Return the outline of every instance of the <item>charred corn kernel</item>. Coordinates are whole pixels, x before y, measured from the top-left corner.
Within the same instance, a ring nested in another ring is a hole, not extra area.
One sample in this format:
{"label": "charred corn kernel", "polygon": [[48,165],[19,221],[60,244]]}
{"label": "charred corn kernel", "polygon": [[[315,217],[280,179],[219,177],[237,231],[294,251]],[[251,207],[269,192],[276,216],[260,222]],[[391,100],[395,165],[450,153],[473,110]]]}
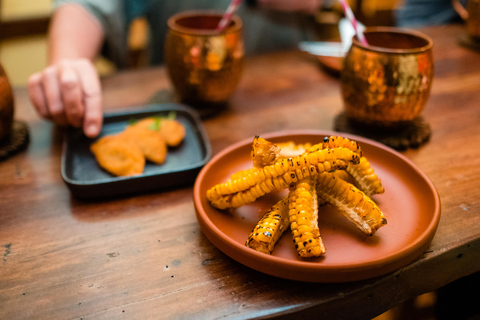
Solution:
{"label": "charred corn kernel", "polygon": [[374,171],[366,157],[361,157],[358,165],[348,165],[346,171],[353,177],[358,188],[362,190],[366,195],[371,196],[375,194],[380,194],[385,192],[384,188],[379,178]]}
{"label": "charred corn kernel", "polygon": [[256,185],[253,189],[257,190],[256,191],[256,194],[260,195],[258,196],[263,196],[265,193],[266,192],[262,189],[260,185]]}
{"label": "charred corn kernel", "polygon": [[270,165],[263,167],[263,170],[267,179],[270,178],[276,178],[274,177],[278,176],[274,167],[274,165]]}
{"label": "charred corn kernel", "polygon": [[253,166],[256,167],[261,168],[267,165],[273,164],[278,157],[280,149],[277,145],[258,136],[255,136],[252,144],[251,159],[252,157]]}
{"label": "charred corn kernel", "polygon": [[278,177],[274,179],[273,180],[272,178],[275,190],[280,190],[288,187],[289,186],[284,183],[281,183],[284,181],[282,177]]}
{"label": "charred corn kernel", "polygon": [[254,187],[250,189],[250,192],[255,199],[257,199],[262,196],[262,194],[258,192],[258,189]]}
{"label": "charred corn kernel", "polygon": [[289,215],[290,227],[292,232],[294,245],[300,257],[315,257],[325,253],[325,248],[320,237],[320,232],[318,226],[318,207],[315,183],[315,179],[308,178],[299,181],[290,187],[288,198],[289,204]]}
{"label": "charred corn kernel", "polygon": [[250,234],[245,244],[246,246],[265,253],[270,254],[278,240],[283,233],[289,226],[288,213],[288,198],[285,197],[270,208],[259,221]]}
{"label": "charred corn kernel", "polygon": [[[237,193],[232,196],[231,195],[230,207],[234,207],[239,207],[244,205],[250,203],[254,202],[256,199],[253,195],[250,189],[249,191],[241,192]],[[229,207],[224,207],[226,208],[218,208],[220,209],[224,209],[229,208]]]}
{"label": "charred corn kernel", "polygon": [[268,179],[264,181],[266,182],[265,183],[270,190],[274,190],[275,188],[274,184],[273,183],[273,179]]}
{"label": "charred corn kernel", "polygon": [[277,176],[282,176],[284,173],[284,169],[283,171],[282,164],[278,162],[274,164],[274,168],[276,172]]}
{"label": "charred corn kernel", "polygon": [[340,179],[344,180],[348,182],[353,181],[353,177],[345,170],[336,170],[334,173],[335,176]]}
{"label": "charred corn kernel", "polygon": [[322,173],[318,175],[316,189],[319,198],[324,200],[331,204],[341,212],[363,232],[367,235],[372,235],[381,227],[387,223],[383,214],[374,201],[370,199],[367,195],[353,185],[341,179],[337,178],[334,174],[328,173]]}
{"label": "charred corn kernel", "polygon": [[303,173],[301,169],[302,168],[297,168],[295,171],[296,177],[297,175],[298,180],[300,180],[304,178]]}
{"label": "charred corn kernel", "polygon": [[295,172],[287,172],[283,177],[285,181],[289,184],[291,184],[297,182],[298,180],[297,176]]}
{"label": "charred corn kernel", "polygon": [[[244,190],[249,188],[249,185],[248,185],[246,177],[245,176],[238,179],[238,187],[240,190]],[[232,183],[232,187],[233,189],[233,185]]]}
{"label": "charred corn kernel", "polygon": [[271,191],[267,186],[265,183],[266,182],[263,182],[259,184],[261,188],[265,193],[269,193]]}
{"label": "charred corn kernel", "polygon": [[328,172],[332,170],[332,166],[330,162],[328,161],[324,161],[326,162],[323,162],[324,171],[327,172]]}
{"label": "charred corn kernel", "polygon": [[310,175],[310,166],[303,166],[305,167],[301,168],[302,175],[305,177],[309,177]]}
{"label": "charred corn kernel", "polygon": [[280,164],[281,168],[284,173],[287,171],[288,171],[289,165],[288,159],[282,159],[280,162]]}
{"label": "charred corn kernel", "polygon": [[219,209],[224,209],[229,208],[232,206],[231,201],[232,196],[225,196],[223,197],[217,197],[213,199],[209,200],[212,206]]}
{"label": "charred corn kernel", "polygon": [[293,160],[293,166],[295,169],[300,168],[304,165],[305,161],[305,160],[302,156],[298,156],[291,160]]}

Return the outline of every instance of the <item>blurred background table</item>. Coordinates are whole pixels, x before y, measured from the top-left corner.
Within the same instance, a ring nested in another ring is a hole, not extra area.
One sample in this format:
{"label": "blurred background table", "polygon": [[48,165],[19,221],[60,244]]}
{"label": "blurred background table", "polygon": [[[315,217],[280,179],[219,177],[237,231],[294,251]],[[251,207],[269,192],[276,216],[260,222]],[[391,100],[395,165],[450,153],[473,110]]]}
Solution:
{"label": "blurred background table", "polygon": [[[442,215],[438,230],[429,249],[411,264],[391,274],[360,282],[336,284],[314,284],[283,280],[256,272],[234,261],[214,247],[203,234],[196,220],[191,187],[98,202],[79,201],[71,196],[61,177],[60,168],[63,132],[50,124],[37,118],[29,102],[25,87],[15,88],[16,119],[29,123],[31,142],[26,151],[0,163],[0,318],[104,319],[109,318],[230,319],[308,316],[325,319],[367,319],[379,315],[402,302],[444,286],[460,278],[480,271],[480,173],[480,151],[476,144],[480,139],[480,54],[460,46],[458,40],[465,30],[460,26],[441,26],[422,30],[434,39],[435,76],[431,95],[423,115],[432,127],[432,139],[421,148],[402,152],[430,177],[441,197]],[[293,50],[248,58],[240,86],[224,111],[204,121],[214,155],[233,143],[258,134],[289,129],[333,129],[333,118],[343,110],[338,79],[321,71],[314,57]],[[147,104],[159,90],[168,90],[170,86],[163,67],[119,73],[103,79],[105,111]]]}

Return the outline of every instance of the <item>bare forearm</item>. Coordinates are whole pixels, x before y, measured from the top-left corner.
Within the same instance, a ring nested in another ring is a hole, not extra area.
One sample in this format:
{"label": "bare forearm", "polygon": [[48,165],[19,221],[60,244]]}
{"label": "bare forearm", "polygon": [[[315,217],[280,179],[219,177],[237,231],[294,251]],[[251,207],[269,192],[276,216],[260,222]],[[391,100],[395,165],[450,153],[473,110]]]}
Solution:
{"label": "bare forearm", "polygon": [[66,4],[57,9],[53,16],[49,34],[49,56],[48,54],[49,64],[54,64],[66,59],[71,59],[86,58],[92,61],[99,53],[104,37],[104,33],[100,23],[95,17],[83,8],[74,4]]}

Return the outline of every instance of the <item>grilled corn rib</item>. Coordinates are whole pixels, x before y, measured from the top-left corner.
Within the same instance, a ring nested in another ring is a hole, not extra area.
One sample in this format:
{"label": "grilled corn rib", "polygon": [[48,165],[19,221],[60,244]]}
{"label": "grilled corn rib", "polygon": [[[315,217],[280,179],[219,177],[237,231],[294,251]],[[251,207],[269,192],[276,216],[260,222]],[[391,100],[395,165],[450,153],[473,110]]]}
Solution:
{"label": "grilled corn rib", "polygon": [[254,178],[247,176],[233,181],[229,181],[214,186],[207,191],[207,198],[213,206],[219,209],[224,209],[234,207],[238,207],[253,202],[259,197],[274,190],[280,190],[284,189],[293,183],[306,177],[315,176],[319,173],[341,169],[345,169],[349,163],[358,163],[360,158],[358,154],[348,149],[339,147],[340,148],[318,150],[304,155],[293,158],[285,159],[270,166],[266,166],[256,174],[257,178],[262,174],[261,182],[254,183],[248,189],[243,186],[251,180],[256,181]]}
{"label": "grilled corn rib", "polygon": [[[214,187],[216,189],[215,194],[220,195],[232,194],[237,192],[246,190],[263,181],[267,178],[274,177],[282,175],[288,171],[288,167],[294,165],[299,157],[310,155],[311,153],[314,158],[317,157],[316,152],[328,149],[348,149],[357,154],[362,155],[359,145],[354,141],[344,138],[335,136],[325,137],[323,142],[311,147],[303,154],[288,158],[284,158],[279,161],[275,161],[276,157],[281,153],[281,149],[276,148],[274,144],[262,138],[256,136],[252,144],[252,158],[254,167],[234,173],[223,184],[219,184]],[[306,143],[303,148],[308,147]],[[260,163],[265,164],[259,167]]]}
{"label": "grilled corn rib", "polygon": [[387,223],[387,221],[378,206],[363,192],[351,184],[341,179],[330,173],[323,173],[318,175],[316,188],[318,197],[326,201],[334,206],[340,211],[364,233],[371,236],[381,227]]}
{"label": "grilled corn rib", "polygon": [[248,247],[264,253],[270,254],[278,240],[283,233],[289,226],[288,209],[288,198],[285,197],[271,207],[259,221],[250,234],[245,244]]}
{"label": "grilled corn rib", "polygon": [[289,214],[290,226],[293,237],[293,241],[298,254],[302,257],[316,257],[326,252],[323,243],[318,226],[318,209],[316,189],[316,179],[312,178],[307,178],[299,181],[291,186],[288,197],[289,205]]}
{"label": "grilled corn rib", "polygon": [[380,180],[371,167],[369,162],[363,155],[360,159],[360,163],[356,165],[349,165],[346,170],[353,178],[357,187],[363,191],[366,195],[371,196],[375,194],[380,194],[385,192],[384,188]]}

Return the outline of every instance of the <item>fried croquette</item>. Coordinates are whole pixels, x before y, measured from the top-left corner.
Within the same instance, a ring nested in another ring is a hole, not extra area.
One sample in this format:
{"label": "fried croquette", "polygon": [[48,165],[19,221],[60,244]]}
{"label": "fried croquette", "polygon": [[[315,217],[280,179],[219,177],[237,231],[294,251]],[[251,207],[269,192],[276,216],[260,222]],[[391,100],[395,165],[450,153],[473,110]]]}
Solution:
{"label": "fried croquette", "polygon": [[123,139],[128,140],[134,143],[137,143],[146,159],[150,161],[158,164],[162,164],[164,162],[167,155],[167,145],[162,135],[155,131],[143,126],[134,126],[136,125],[127,127],[122,133],[118,135]]}
{"label": "fried croquette", "polygon": [[143,172],[145,164],[145,158],[139,146],[131,141],[125,141],[125,139],[121,139],[118,135],[112,135],[110,136],[106,136],[93,143],[90,148],[96,158],[99,165],[107,171],[117,176],[127,176],[139,174]]}
{"label": "fried croquette", "polygon": [[179,145],[183,140],[185,136],[185,127],[179,122],[175,120],[169,118],[157,117],[150,117],[139,121],[131,126],[136,126],[145,127],[158,132],[165,140],[168,146],[175,147]]}
{"label": "fried croquette", "polygon": [[162,119],[159,130],[162,135],[166,141],[168,146],[175,147],[179,145],[183,140],[185,136],[185,130],[184,126],[175,120],[166,119]]}

